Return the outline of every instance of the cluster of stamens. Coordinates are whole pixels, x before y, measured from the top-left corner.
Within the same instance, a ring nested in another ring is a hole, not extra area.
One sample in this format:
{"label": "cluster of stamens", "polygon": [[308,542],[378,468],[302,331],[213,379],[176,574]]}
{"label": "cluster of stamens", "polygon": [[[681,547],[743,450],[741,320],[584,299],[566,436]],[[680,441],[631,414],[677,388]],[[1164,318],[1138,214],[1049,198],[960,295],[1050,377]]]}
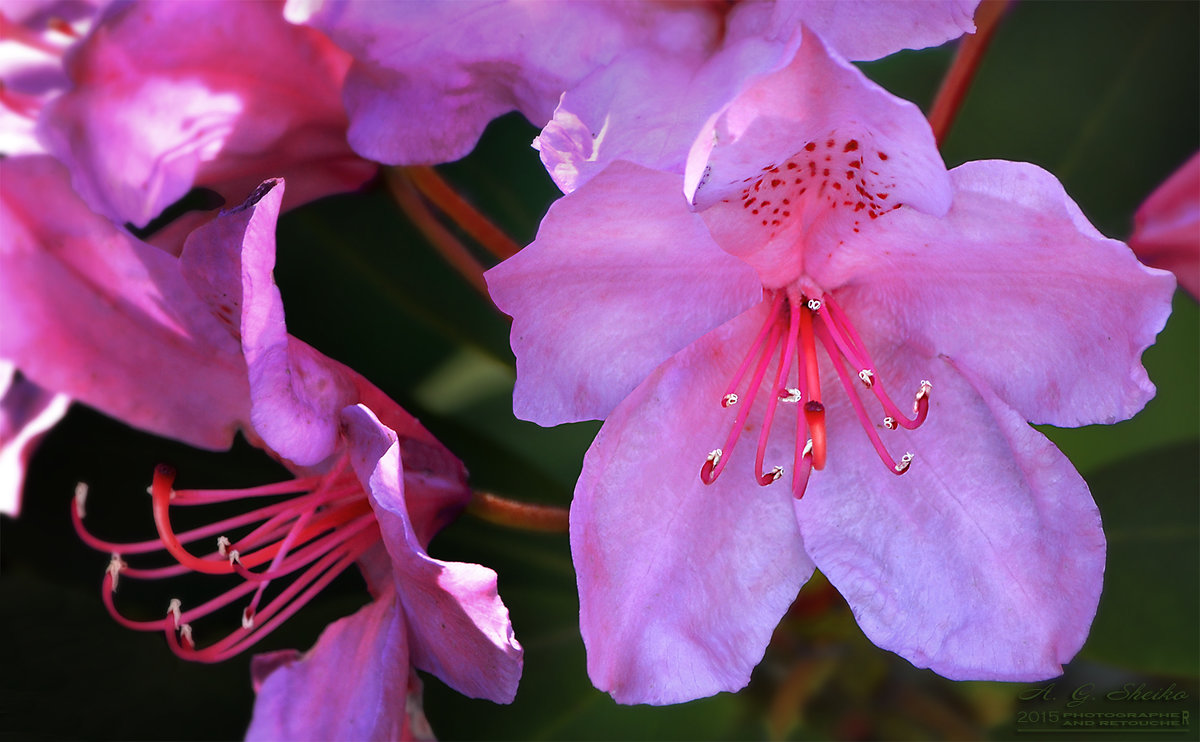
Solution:
{"label": "cluster of stamens", "polygon": [[[246,650],[291,616],[380,539],[378,526],[362,488],[345,459],[329,473],[253,488],[230,490],[174,490],[174,470],[166,466],[157,466],[150,491],[159,539],[134,543],[112,543],[95,537],[83,527],[87,486],[78,485],[71,519],[80,537],[93,548],[112,554],[101,588],[104,605],[117,622],[136,631],[163,631],[172,650],[183,658],[203,662],[217,662]],[[163,619],[146,621],[131,620],[117,611],[113,596],[120,577],[153,581],[193,573],[237,576],[238,585],[187,611],[180,600],[171,598]],[[181,533],[175,533],[170,521],[170,507],[204,505],[285,494],[287,499]],[[250,595],[241,613],[241,626],[208,647],[196,648],[190,623]],[[153,568],[130,568],[124,557],[165,551],[177,563]],[[183,545],[216,536],[216,550],[204,556],[193,555]],[[266,600],[269,585],[286,580],[290,581]]]}
{"label": "cluster of stamens", "polygon": [[[764,461],[772,425],[779,403],[798,405],[793,472],[793,494],[797,499],[803,496],[812,470],[822,470],[826,462],[826,428],[816,347],[819,338],[876,453],[888,469],[899,476],[908,470],[914,458],[910,451],[895,461],[884,445],[875,424],[869,418],[856,387],[861,386],[873,393],[885,412],[881,427],[889,430],[918,428],[927,418],[932,384],[924,379],[914,397],[912,417],[903,414],[884,389],[863,341],[844,313],[828,294],[815,299],[787,289],[768,292],[769,309],[763,324],[720,401],[723,408],[739,407],[736,418],[723,446],[710,452],[701,467],[700,480],[711,485],[725,468],[765,379],[772,359],[778,351],[778,361],[759,434],[754,471],[759,485],[769,485],[783,477],[784,467],[779,464],[764,472]],[[797,365],[796,386],[787,386],[794,361]],[[737,393],[752,365],[754,369],[742,394]],[[845,364],[857,369],[857,384]]]}

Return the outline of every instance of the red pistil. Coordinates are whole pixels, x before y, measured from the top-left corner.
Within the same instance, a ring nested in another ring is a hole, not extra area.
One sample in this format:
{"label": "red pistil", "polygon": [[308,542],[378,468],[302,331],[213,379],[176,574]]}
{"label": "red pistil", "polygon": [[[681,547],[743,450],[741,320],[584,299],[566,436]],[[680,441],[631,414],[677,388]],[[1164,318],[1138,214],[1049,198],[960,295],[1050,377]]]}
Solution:
{"label": "red pistil", "polygon": [[[172,490],[175,472],[168,466],[156,467],[151,492],[158,540],[121,544],[104,541],[87,532],[83,525],[86,486],[78,486],[71,520],[82,539],[94,548],[113,554],[102,585],[103,602],[114,619],[130,629],[165,632],[171,649],[183,658],[204,662],[220,661],[251,647],[300,608],[379,540],[378,527],[366,497],[345,459],[328,474],[240,490]],[[172,600],[163,620],[133,621],[117,612],[113,596],[120,576],[142,580],[173,577],[191,572],[240,577],[239,584],[196,607],[184,611],[179,600]],[[176,534],[170,520],[170,507],[209,504],[290,494],[291,498],[201,527]],[[246,597],[251,596],[242,611],[241,626],[212,645],[198,650],[191,636],[191,622]],[[134,568],[127,565],[122,556],[166,551],[178,564],[153,568]],[[218,535],[216,551],[200,556],[193,554],[183,545]],[[266,592],[272,581],[286,578],[293,581],[268,600]],[[255,526],[235,540],[223,535]]]}
{"label": "red pistil", "polygon": [[[725,408],[742,403],[724,446],[711,452],[701,468],[701,481],[711,485],[727,464],[777,348],[779,353],[771,396],[766,405],[757,445],[754,474],[763,487],[781,478],[784,468],[779,465],[764,473],[764,463],[770,431],[779,402],[802,404],[797,414],[795,450],[793,460],[793,493],[797,499],[803,496],[812,470],[824,469],[827,458],[826,413],[822,396],[816,344],[819,338],[867,436],[882,462],[896,475],[908,470],[913,455],[906,453],[898,461],[890,455],[857,392],[860,384],[871,390],[886,414],[880,426],[887,429],[917,429],[927,418],[931,383],[922,381],[914,400],[912,417],[905,416],[886,393],[864,344],[844,312],[828,294],[815,299],[785,290],[772,291],[767,317],[720,401]],[[740,398],[738,392],[751,364],[755,372]],[[796,387],[786,387],[796,361]],[[857,381],[846,368],[847,363],[857,371]]]}

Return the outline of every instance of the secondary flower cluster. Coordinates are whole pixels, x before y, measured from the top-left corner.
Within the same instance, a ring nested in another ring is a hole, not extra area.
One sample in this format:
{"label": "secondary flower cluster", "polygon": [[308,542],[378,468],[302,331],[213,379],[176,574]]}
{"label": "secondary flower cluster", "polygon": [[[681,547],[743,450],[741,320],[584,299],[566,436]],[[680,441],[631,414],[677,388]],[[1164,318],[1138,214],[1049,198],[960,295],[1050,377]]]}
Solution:
{"label": "secondary flower cluster", "polygon": [[[152,433],[219,451],[239,432],[294,473],[288,481],[234,490],[175,489],[172,469],[156,470],[151,490],[158,539],[129,544],[107,542],[86,530],[87,488],[81,485],[71,517],[82,539],[111,555],[101,594],[114,619],[133,629],[161,632],[180,657],[214,662],[247,650],[354,563],[363,571],[374,601],[328,627],[308,653],[276,652],[253,659],[256,704],[250,738],[427,738],[418,668],[469,696],[512,701],[523,661],[492,569],[431,558],[428,542],[472,497],[462,462],[364,377],[288,334],[274,270],[276,221],[281,211],[366,184],[380,165],[434,164],[467,155],[492,117],[517,110],[542,129],[533,146],[565,195],[549,209],[534,243],[486,274],[492,298],[513,320],[517,416],[545,425],[603,418],[578,480],[569,526],[590,676],[620,703],[673,703],[745,686],[780,618],[815,568],[830,578],[874,643],[953,679],[1029,680],[1055,676],[1081,646],[1098,602],[1106,549],[1098,513],[1082,478],[1029,421],[1072,427],[1133,416],[1155,392],[1139,360],[1167,319],[1174,279],[1095,230],[1051,174],[1029,164],[985,160],[947,170],[921,111],[872,83],[851,63],[942,43],[971,31],[975,1],[806,3],[375,2],[366,0],[30,2],[0,17],[0,51],[0,511],[15,516],[32,447],[75,400]],[[112,595],[121,580],[168,578],[188,572],[230,576],[236,586],[196,607],[173,601],[159,618],[139,622],[123,616]],[[1196,161],[1145,206],[1135,245],[1175,244],[1195,220]],[[205,648],[193,641],[191,623],[231,604],[243,607],[240,627]],[[172,507],[241,502],[243,513],[177,533]],[[198,190],[232,209],[177,213],[167,208]],[[1167,247],[1155,259],[1195,271],[1195,249]],[[156,551],[176,565],[151,569],[129,563]]]}

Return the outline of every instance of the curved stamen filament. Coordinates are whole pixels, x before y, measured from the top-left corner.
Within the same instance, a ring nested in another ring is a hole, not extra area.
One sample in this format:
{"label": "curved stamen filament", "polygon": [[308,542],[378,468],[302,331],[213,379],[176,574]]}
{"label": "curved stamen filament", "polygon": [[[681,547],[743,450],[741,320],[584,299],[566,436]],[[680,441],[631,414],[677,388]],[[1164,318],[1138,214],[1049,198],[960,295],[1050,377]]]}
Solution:
{"label": "curved stamen filament", "polygon": [[722,407],[728,407],[737,403],[739,398],[736,391],[752,361],[757,354],[763,342],[776,324],[778,314],[785,296],[783,292],[777,292],[773,299],[765,320],[750,350],[745,357],[730,382],[722,399]]}
{"label": "curved stamen filament", "polygon": [[756,473],[759,484],[765,486],[779,479],[783,472],[782,467],[776,466],[771,472],[764,474],[763,469],[766,448],[770,430],[778,404],[784,394],[789,400],[792,395],[785,387],[788,374],[791,368],[792,357],[796,350],[799,328],[799,309],[795,302],[790,302],[787,340],[781,353],[774,386],[775,393],[769,401],[760,432],[756,455]]}

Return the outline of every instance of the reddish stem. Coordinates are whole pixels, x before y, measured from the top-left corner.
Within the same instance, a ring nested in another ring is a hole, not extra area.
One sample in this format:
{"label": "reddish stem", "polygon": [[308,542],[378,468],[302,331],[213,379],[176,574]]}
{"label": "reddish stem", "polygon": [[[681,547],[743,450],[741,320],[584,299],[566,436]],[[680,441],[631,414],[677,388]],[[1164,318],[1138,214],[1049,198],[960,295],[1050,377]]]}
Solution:
{"label": "reddish stem", "polygon": [[539,505],[514,501],[490,493],[476,491],[467,509],[471,513],[484,520],[501,525],[524,530],[547,532],[564,533],[568,531],[569,514],[567,509],[555,506]]}
{"label": "reddish stem", "polygon": [[999,24],[1000,19],[1008,5],[1008,0],[983,0],[977,10],[975,20],[977,30],[975,34],[964,37],[932,105],[928,118],[936,140],[939,146],[943,143],[965,98],[971,82]]}
{"label": "reddish stem", "polygon": [[433,168],[425,166],[404,167],[404,172],[424,197],[448,216],[469,235],[499,260],[508,259],[522,248],[504,233],[443,180]]}

